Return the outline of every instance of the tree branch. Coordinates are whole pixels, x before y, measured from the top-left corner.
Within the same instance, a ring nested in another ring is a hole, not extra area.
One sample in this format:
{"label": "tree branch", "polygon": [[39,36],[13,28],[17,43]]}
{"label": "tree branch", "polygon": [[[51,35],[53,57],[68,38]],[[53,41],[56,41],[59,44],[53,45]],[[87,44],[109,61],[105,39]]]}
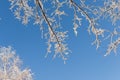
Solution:
{"label": "tree branch", "polygon": [[96,28],[95,27],[92,19],[83,9],[72,0],[69,1],[73,4],[73,6],[78,8],[84,15],[89,22],[92,28],[92,29],[96,31]]}
{"label": "tree branch", "polygon": [[43,9],[42,8],[41,4],[40,4],[39,0],[36,0],[36,1],[38,4],[41,10],[43,16],[45,20],[48,25],[48,26],[52,32],[56,39],[59,46],[60,48],[60,42],[57,36],[50,23]]}

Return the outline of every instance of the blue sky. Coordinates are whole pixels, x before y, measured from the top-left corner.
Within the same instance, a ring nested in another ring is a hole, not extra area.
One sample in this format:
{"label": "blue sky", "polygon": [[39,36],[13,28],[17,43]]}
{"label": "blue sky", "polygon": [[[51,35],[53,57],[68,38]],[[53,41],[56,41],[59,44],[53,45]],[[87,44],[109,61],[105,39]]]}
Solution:
{"label": "blue sky", "polygon": [[63,64],[63,62],[60,57],[53,60],[52,61],[52,57],[53,53],[49,54],[47,58],[44,57],[46,53],[46,48],[47,48],[46,44],[46,40],[45,40],[41,38],[41,34],[38,26],[36,26],[31,23],[27,25],[20,24],[22,23],[16,19],[10,11],[9,9],[10,5],[8,1],[6,0],[1,0],[0,9],[0,17],[2,18],[0,21],[0,45],[3,46],[12,46],[16,51],[17,55],[19,55],[21,60],[23,61],[23,66],[24,68],[27,67],[31,69],[34,74],[34,80],[120,80],[120,55],[118,54],[117,56],[112,53],[112,54],[106,57],[104,57],[105,52],[100,50],[96,51],[96,47],[91,45],[92,40],[92,36],[89,36],[86,30],[88,28],[83,26],[79,29],[79,33],[78,37],[75,37],[73,32],[72,31],[72,27],[70,30],[69,26],[72,26],[67,19],[66,23],[65,21],[67,27],[65,28],[68,29],[70,31],[69,38],[67,41],[69,47],[72,51],[73,52],[69,55],[69,59],[67,60],[67,64]]}

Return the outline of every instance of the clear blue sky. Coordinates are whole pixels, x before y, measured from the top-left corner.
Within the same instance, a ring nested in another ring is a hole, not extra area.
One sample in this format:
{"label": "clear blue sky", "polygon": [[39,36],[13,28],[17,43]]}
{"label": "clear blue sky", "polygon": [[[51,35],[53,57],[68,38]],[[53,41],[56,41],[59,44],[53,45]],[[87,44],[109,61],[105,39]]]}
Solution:
{"label": "clear blue sky", "polygon": [[[26,67],[31,68],[31,69],[34,74],[34,80],[120,80],[120,57],[119,53],[116,57],[113,53],[109,56],[106,57],[102,56],[106,53],[100,53],[105,51],[96,51],[95,46],[92,46],[91,44],[92,40],[92,36],[89,36],[86,30],[87,28],[86,26],[82,26],[79,30],[79,34],[78,37],[75,37],[73,32],[70,33],[72,34],[69,34],[69,38],[67,42],[68,42],[69,47],[72,51],[72,52],[69,56],[69,58],[66,65],[64,65],[62,60],[60,59],[62,58],[57,58],[53,60],[52,61],[52,57],[53,53],[51,54],[46,58],[44,57],[46,53],[46,48],[47,48],[46,44],[46,40],[42,39],[41,38],[41,34],[38,26],[35,26],[31,23],[25,26],[21,24],[22,23],[17,20],[16,20],[12,13],[11,13],[9,9],[10,5],[8,1],[9,0],[1,0],[0,9],[0,17],[2,18],[0,21],[0,45],[3,46],[12,46],[16,51],[17,55],[19,55],[21,60],[23,61],[23,67]],[[73,26],[70,24],[69,25],[69,21],[66,21],[66,29],[68,29],[69,31],[69,26]],[[73,30],[71,28],[70,31],[72,31]]]}

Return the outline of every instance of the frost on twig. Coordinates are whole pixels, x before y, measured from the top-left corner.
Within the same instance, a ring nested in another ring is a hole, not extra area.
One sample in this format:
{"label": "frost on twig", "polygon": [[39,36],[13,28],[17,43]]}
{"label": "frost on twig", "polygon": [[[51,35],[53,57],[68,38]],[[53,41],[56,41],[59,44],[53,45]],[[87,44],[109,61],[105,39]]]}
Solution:
{"label": "frost on twig", "polygon": [[110,44],[109,45],[105,55],[103,56],[106,56],[110,54],[112,50],[113,51],[114,51],[115,54],[116,52],[116,48],[117,50],[119,43],[120,45],[120,38],[118,38],[118,39]]}
{"label": "frost on twig", "polygon": [[79,27],[80,25],[81,27],[82,22],[81,24],[82,18],[81,18],[76,14],[80,12],[79,11],[78,12],[74,6],[74,14],[73,25],[74,25],[73,29],[76,36],[77,36],[78,32],[77,30]]}
{"label": "frost on twig", "polygon": [[22,70],[21,67],[21,61],[17,55],[16,57],[15,51],[11,49],[10,45],[9,47],[0,47],[0,80],[33,80],[31,70],[30,69],[26,69]]}
{"label": "frost on twig", "polygon": [[120,18],[119,19],[120,15],[120,0],[108,0],[104,1],[104,7],[102,8],[101,9],[102,16],[105,18],[110,18],[113,25],[115,25],[118,20],[119,22]]}
{"label": "frost on twig", "polygon": [[29,6],[29,0],[8,0],[12,3],[11,4],[10,10],[13,11],[14,14],[16,18],[20,20],[20,22],[21,20],[23,24],[27,24],[32,16],[33,16],[33,10],[31,6]]}

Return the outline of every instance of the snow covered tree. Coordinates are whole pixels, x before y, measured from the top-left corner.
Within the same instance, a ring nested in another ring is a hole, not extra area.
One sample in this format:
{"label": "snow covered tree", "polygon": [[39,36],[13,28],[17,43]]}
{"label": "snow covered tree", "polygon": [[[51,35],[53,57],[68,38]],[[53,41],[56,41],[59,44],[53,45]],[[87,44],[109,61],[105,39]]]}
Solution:
{"label": "snow covered tree", "polygon": [[11,47],[0,47],[0,80],[33,80],[31,70],[30,69],[26,69],[22,70],[21,67],[21,61],[18,56],[15,55],[15,51],[12,50]]}
{"label": "snow covered tree", "polygon": [[[18,20],[22,21],[23,24],[28,24],[28,22],[33,22],[33,24],[35,24],[39,25],[44,37],[48,40],[47,44],[48,44],[47,52],[50,53],[51,53],[51,48],[54,48],[55,53],[53,57],[55,58],[57,55],[61,56],[63,60],[67,60],[67,55],[71,52],[67,46],[67,44],[65,41],[68,36],[69,29],[68,31],[64,31],[62,28],[66,27],[61,23],[64,22],[64,16],[72,16],[73,18],[73,23],[70,25],[73,25],[73,30],[76,36],[78,35],[78,29],[82,24],[82,26],[85,25],[81,23],[84,21],[87,21],[88,23],[88,33],[94,36],[95,36],[94,39],[93,44],[97,46],[95,47],[98,49],[104,41],[109,41],[108,44],[108,48],[107,48],[105,56],[110,54],[113,50],[116,54],[116,49],[120,43],[120,34],[119,29],[120,31],[119,23],[118,23],[120,20],[120,0],[9,0],[11,4],[10,10],[14,13],[15,16]],[[112,23],[112,27],[103,26],[101,22],[106,21],[110,23],[108,24]],[[67,12],[71,12],[70,14]]]}

